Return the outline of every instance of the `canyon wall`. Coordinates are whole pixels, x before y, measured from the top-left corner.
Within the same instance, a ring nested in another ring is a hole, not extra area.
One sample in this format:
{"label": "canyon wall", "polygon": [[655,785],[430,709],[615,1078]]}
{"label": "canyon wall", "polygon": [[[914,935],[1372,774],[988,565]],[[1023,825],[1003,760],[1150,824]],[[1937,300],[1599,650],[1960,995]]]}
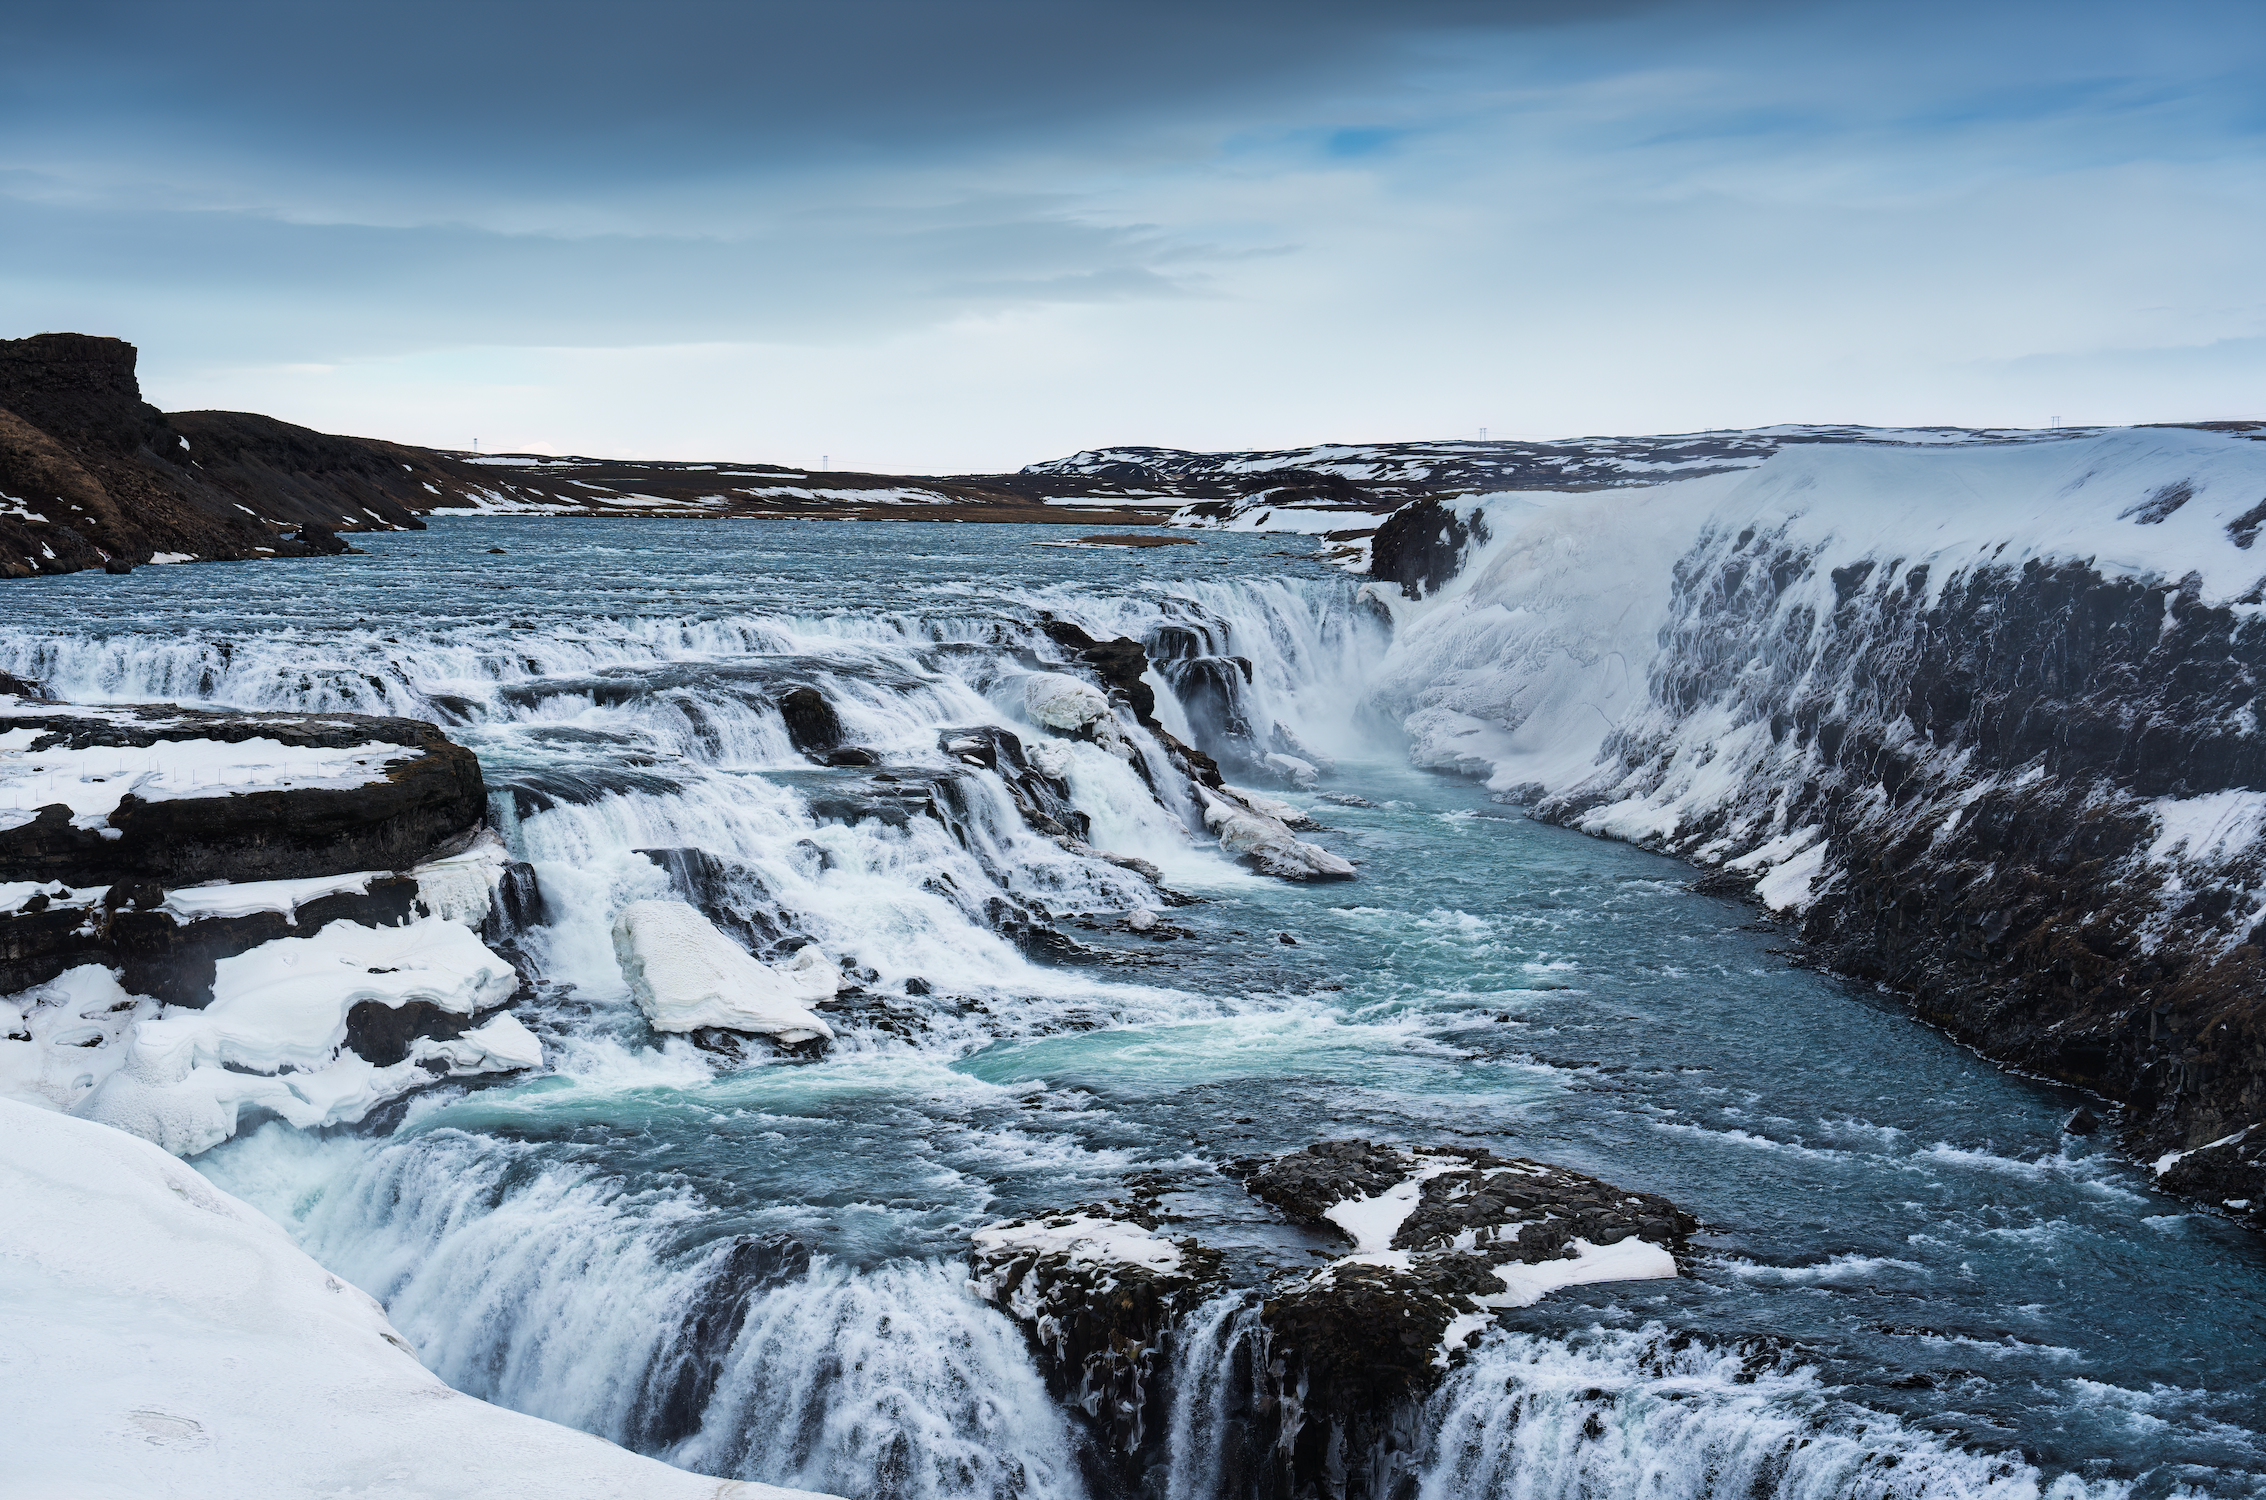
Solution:
{"label": "canyon wall", "polygon": [[1369,586],[1398,624],[1394,655],[1369,708],[1406,727],[1418,763],[1475,774],[1538,818],[1642,844],[1704,866],[1703,888],[1752,897],[1798,926],[1821,963],[1908,994],[1920,1015],[1999,1060],[2117,1101],[2125,1142],[2171,1186],[2266,1227],[2266,842],[2266,745],[2258,726],[2266,682],[2266,445],[2244,432],[2132,429],[2059,440],[1786,449],[1755,469],[1604,495],[1481,496],[1460,573],[1428,595],[1424,579]]}

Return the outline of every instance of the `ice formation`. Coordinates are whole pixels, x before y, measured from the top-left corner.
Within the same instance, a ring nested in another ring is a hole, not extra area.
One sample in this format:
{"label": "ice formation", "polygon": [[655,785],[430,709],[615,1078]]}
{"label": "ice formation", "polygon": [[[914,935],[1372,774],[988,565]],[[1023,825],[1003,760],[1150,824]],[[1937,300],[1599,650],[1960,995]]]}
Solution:
{"label": "ice formation", "polygon": [[617,917],[613,930],[615,950],[632,995],[657,1031],[687,1032],[710,1027],[769,1036],[788,1045],[833,1038],[832,1028],[809,1007],[837,992],[840,976],[815,945],[803,947],[784,971],[758,961],[731,941],[694,907],[682,901],[648,900],[630,903]]}

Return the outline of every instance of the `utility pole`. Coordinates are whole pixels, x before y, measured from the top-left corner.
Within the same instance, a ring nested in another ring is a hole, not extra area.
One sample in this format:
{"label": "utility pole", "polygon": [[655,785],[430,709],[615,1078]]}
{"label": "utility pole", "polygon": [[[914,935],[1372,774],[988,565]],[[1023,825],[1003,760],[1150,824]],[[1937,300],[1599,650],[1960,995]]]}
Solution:
{"label": "utility pole", "polygon": [[1479,430],[1479,437],[1482,442],[1487,441],[1488,428],[1483,425]]}

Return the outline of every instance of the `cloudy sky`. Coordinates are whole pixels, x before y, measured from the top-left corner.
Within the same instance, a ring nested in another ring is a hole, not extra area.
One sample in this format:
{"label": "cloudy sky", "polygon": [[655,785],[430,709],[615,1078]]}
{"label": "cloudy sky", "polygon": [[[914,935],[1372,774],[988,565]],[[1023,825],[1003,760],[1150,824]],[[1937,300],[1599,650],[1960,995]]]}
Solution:
{"label": "cloudy sky", "polygon": [[256,409],[321,428],[454,447],[972,472],[1122,442],[1216,448],[1461,435],[1556,436],[1814,421],[2019,425],[2266,416],[2266,7],[2253,0],[1805,3],[1801,0],[842,0],[232,3],[10,0],[0,64],[0,337],[64,328],[129,338],[161,406]]}

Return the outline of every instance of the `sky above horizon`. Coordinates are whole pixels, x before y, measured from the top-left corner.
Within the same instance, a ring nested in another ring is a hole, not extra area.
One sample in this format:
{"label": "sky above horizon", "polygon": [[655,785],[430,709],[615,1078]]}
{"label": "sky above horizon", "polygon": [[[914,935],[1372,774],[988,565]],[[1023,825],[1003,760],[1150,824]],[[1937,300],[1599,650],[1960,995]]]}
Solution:
{"label": "sky above horizon", "polygon": [[1035,0],[333,5],[12,0],[0,88],[0,337],[70,329],[135,342],[146,394],[163,407],[257,410],[317,428],[444,447],[939,472],[993,471],[1092,447],[1263,448],[1336,441],[1669,432],[1790,422],[2014,426],[2266,417],[2266,6],[2210,0],[1826,4],[1776,0],[1404,0],[1394,4]]}

